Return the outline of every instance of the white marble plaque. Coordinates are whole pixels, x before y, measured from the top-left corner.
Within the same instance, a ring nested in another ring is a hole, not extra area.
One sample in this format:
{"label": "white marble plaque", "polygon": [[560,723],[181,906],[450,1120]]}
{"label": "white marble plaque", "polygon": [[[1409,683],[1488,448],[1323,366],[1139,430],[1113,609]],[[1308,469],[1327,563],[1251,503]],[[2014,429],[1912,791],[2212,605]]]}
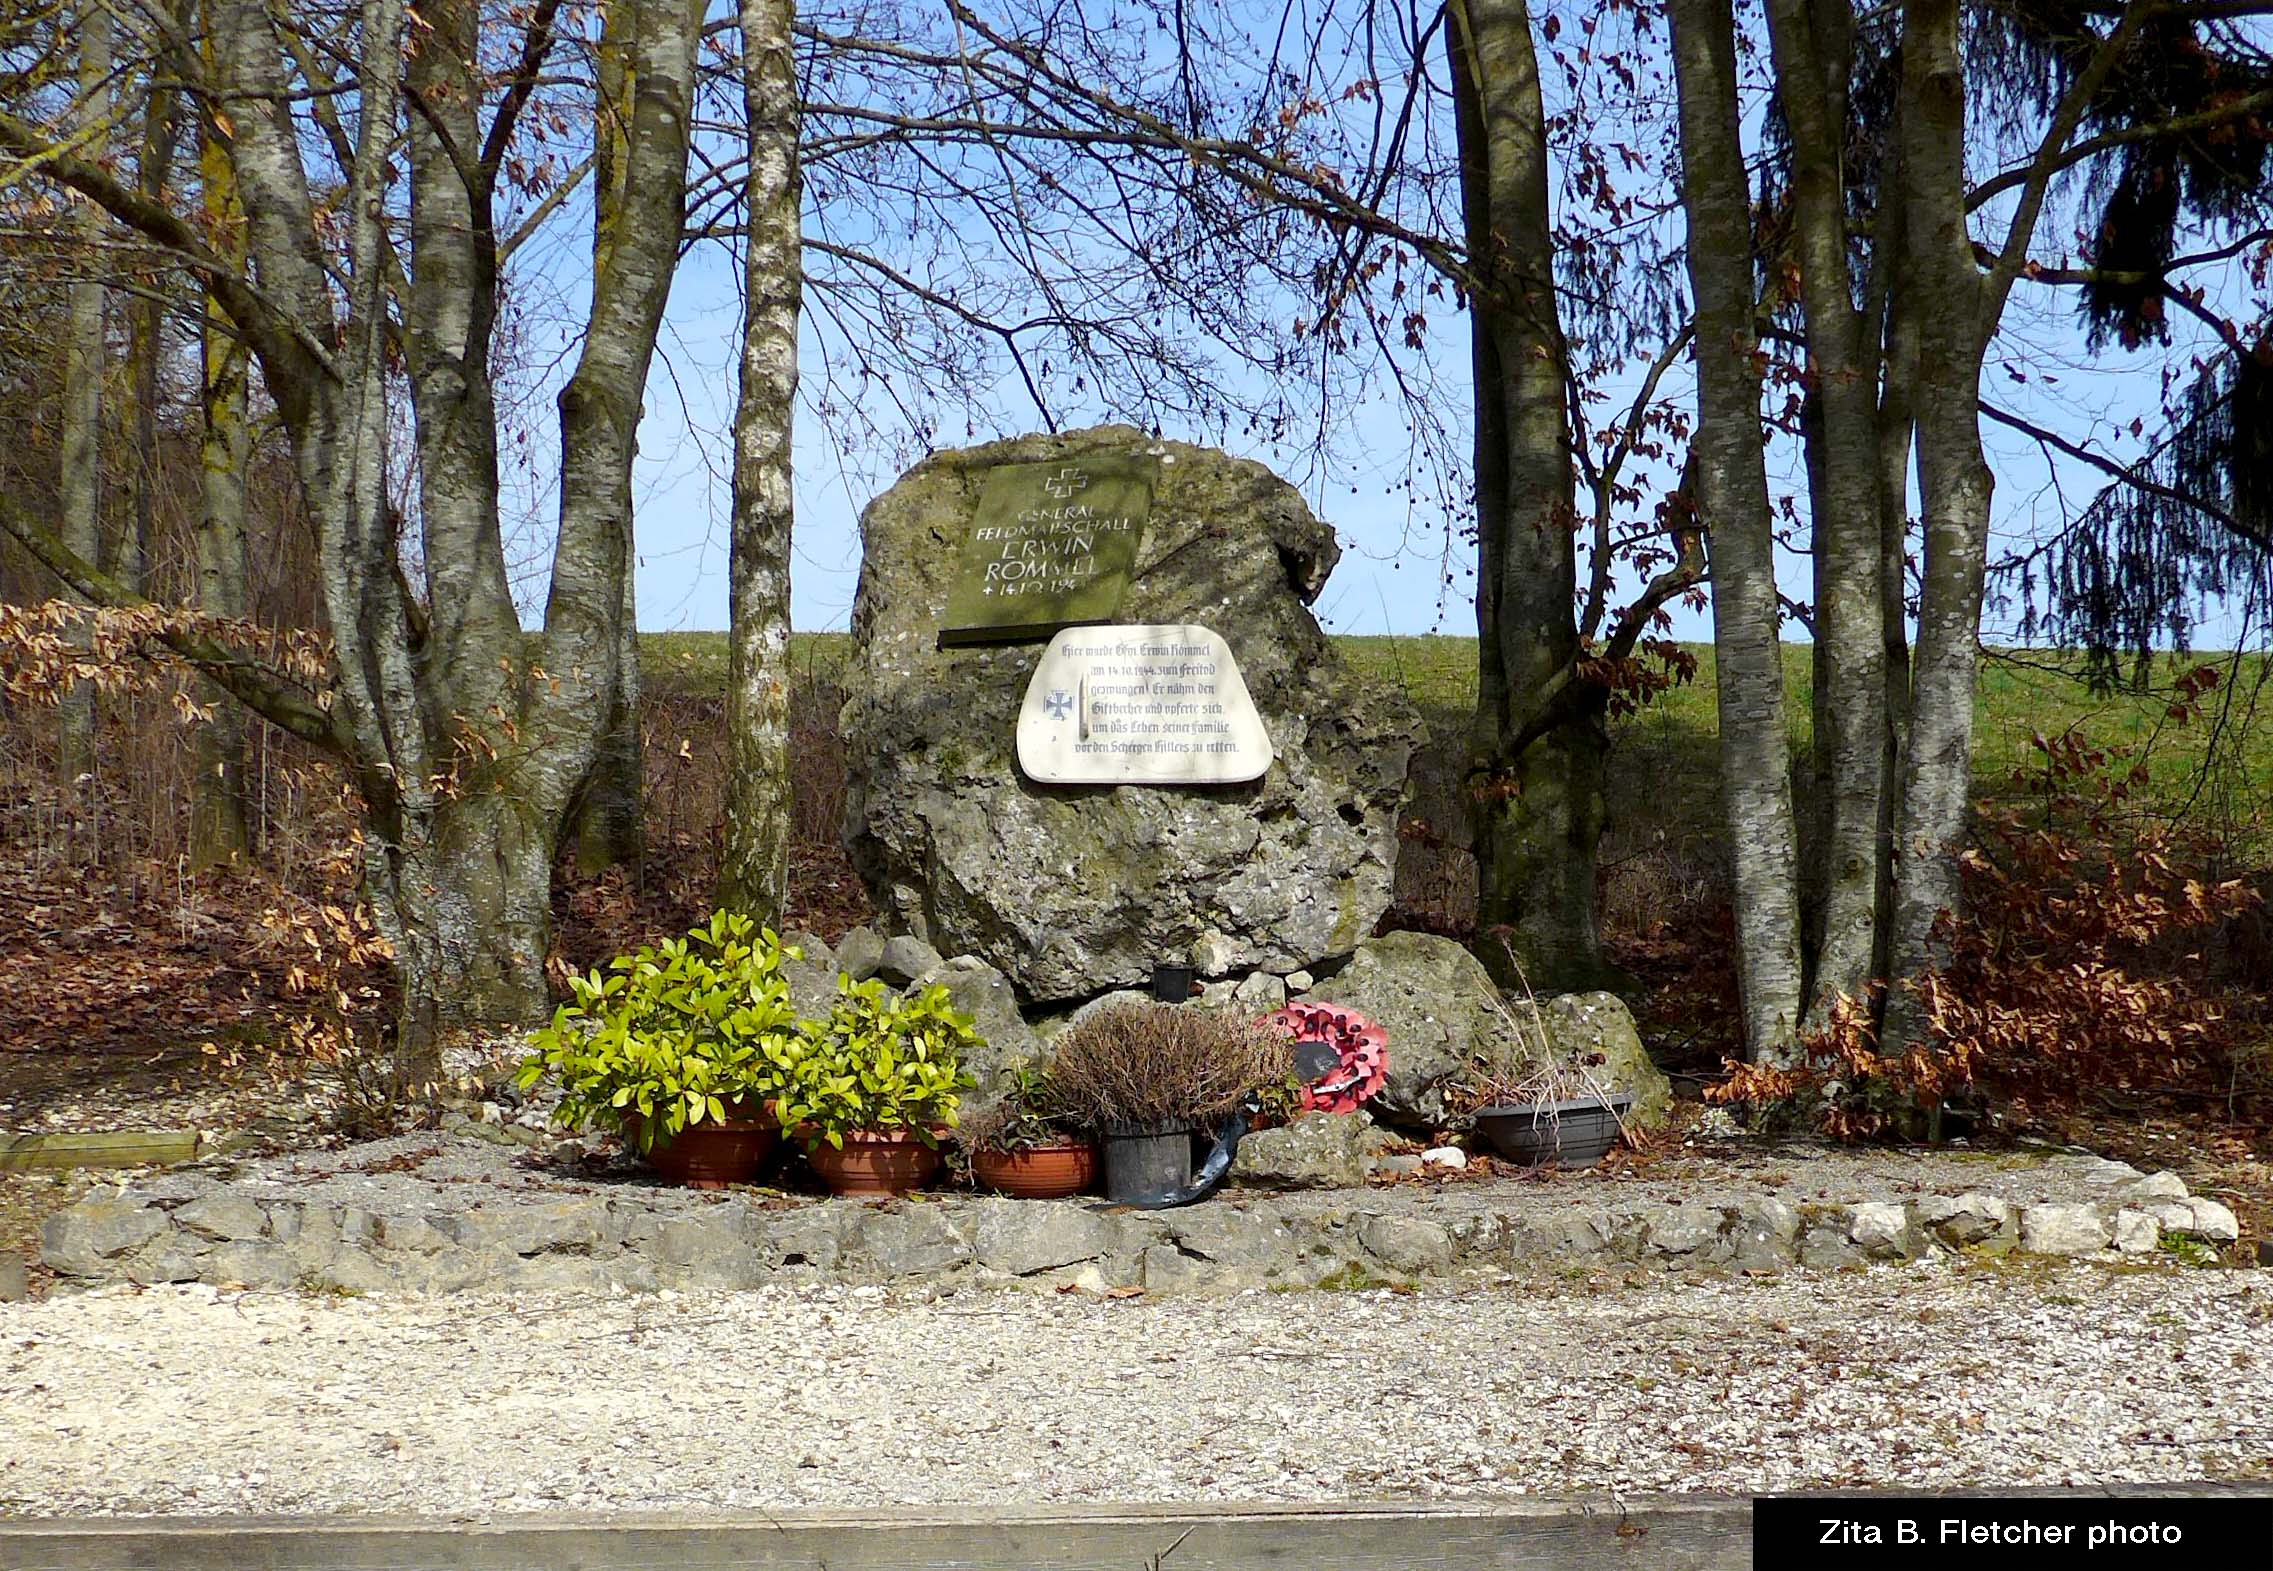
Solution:
{"label": "white marble plaque", "polygon": [[1197,785],[1245,782],[1261,777],[1273,762],[1273,747],[1227,643],[1206,626],[1185,625],[1101,625],[1063,629],[1052,638],[1029,684],[1017,726],[1018,763],[1031,780],[1049,784]]}

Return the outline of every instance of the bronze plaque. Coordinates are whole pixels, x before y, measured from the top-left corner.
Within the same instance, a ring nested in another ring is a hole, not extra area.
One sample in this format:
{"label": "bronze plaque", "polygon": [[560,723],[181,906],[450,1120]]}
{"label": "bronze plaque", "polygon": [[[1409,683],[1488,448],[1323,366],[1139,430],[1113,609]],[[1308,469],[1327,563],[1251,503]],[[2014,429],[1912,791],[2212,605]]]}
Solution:
{"label": "bronze plaque", "polygon": [[1047,636],[1066,626],[1113,621],[1119,614],[1149,515],[1156,467],[1151,456],[1108,452],[1058,462],[999,465],[988,471],[958,561],[940,637],[942,645],[1010,641]]}

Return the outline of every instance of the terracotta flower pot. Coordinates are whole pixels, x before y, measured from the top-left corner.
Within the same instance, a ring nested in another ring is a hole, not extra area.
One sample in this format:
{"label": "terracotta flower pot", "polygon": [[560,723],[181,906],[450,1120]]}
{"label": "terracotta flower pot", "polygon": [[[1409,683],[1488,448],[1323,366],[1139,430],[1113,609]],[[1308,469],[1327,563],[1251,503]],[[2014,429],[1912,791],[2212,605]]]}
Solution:
{"label": "terracotta flower pot", "polygon": [[1097,1149],[1087,1142],[1067,1141],[1014,1151],[978,1150],[971,1154],[972,1173],[979,1182],[1009,1196],[1036,1199],[1062,1198],[1086,1192],[1096,1181],[1098,1165]]}
{"label": "terracotta flower pot", "polygon": [[[644,1160],[667,1182],[697,1189],[718,1189],[752,1180],[772,1150],[779,1134],[777,1123],[759,1104],[736,1102],[726,1104],[727,1119],[722,1123],[705,1118],[647,1153]],[[636,1150],[642,1119],[636,1114],[624,1115],[623,1132]]]}
{"label": "terracotta flower pot", "polygon": [[936,1174],[943,1160],[937,1149],[909,1130],[847,1132],[841,1150],[823,1140],[807,1148],[808,1162],[834,1193],[848,1195],[902,1193],[922,1186]]}

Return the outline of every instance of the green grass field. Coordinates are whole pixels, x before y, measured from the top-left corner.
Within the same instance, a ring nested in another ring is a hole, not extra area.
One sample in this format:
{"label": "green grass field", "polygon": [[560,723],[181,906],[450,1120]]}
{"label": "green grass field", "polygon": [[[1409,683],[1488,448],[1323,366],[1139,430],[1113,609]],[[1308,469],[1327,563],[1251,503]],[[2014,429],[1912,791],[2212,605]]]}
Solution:
{"label": "green grass field", "polygon": [[[2030,739],[2077,729],[2097,745],[2135,757],[2148,769],[2147,805],[2167,811],[2208,807],[2236,824],[2257,818],[2273,798],[2273,726],[2247,724],[2254,687],[2267,674],[2262,656],[2243,660],[2233,713],[2220,770],[2206,778],[2202,767],[2209,727],[2175,724],[2167,714],[2169,680],[2188,666],[2222,661],[2213,655],[2157,660],[2147,693],[2094,694],[2080,678],[2080,661],[2054,651],[1999,650],[1985,660],[1977,702],[1976,782],[1984,799],[2011,795],[2015,770],[2029,770],[2036,755]],[[1699,663],[1697,678],[1618,724],[1612,764],[1613,813],[1629,833],[1640,823],[1671,835],[1708,832],[1714,818],[1714,654],[1709,645],[1687,645]],[[1400,684],[1421,711],[1441,748],[1460,744],[1477,692],[1474,639],[1448,636],[1356,636],[1335,640],[1355,666]],[[652,692],[693,697],[719,694],[725,681],[726,644],[722,633],[643,634],[644,679]],[[800,675],[826,680],[838,674],[851,649],[847,633],[795,634],[791,654]],[[1795,756],[1807,746],[1812,678],[1809,646],[1786,645],[1785,665]]]}

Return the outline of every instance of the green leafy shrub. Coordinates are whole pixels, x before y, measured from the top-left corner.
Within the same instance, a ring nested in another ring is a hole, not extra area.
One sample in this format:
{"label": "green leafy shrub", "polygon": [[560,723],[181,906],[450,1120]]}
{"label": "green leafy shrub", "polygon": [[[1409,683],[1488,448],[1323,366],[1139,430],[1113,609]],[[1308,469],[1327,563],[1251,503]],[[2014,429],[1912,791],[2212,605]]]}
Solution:
{"label": "green leafy shrub", "polygon": [[790,1068],[789,1081],[777,1105],[781,1124],[814,1146],[824,1142],[841,1149],[849,1133],[907,1131],[935,1146],[936,1129],[956,1124],[961,1091],[976,1083],[961,1067],[965,1053],[984,1044],[971,1018],[954,1011],[947,989],[935,986],[913,996],[897,995],[875,980],[858,983],[839,975],[837,996],[826,1020],[807,1023],[804,1045]]}
{"label": "green leafy shrub", "polygon": [[642,1153],[675,1137],[690,1125],[728,1118],[730,1104],[769,1102],[785,1089],[809,1047],[780,970],[786,951],[775,933],[738,914],[720,912],[688,934],[610,961],[605,975],[599,970],[569,979],[572,1001],[557,1008],[551,1024],[533,1035],[534,1052],[520,1068],[516,1081],[525,1090],[551,1075],[565,1090],[555,1117],[566,1126],[623,1129],[632,1120]]}
{"label": "green leafy shrub", "polygon": [[966,1151],[1010,1154],[1061,1144],[1082,1134],[1081,1122],[1066,1105],[1047,1066],[1024,1061],[1010,1068],[1000,1100],[962,1123],[958,1131],[960,1143]]}

